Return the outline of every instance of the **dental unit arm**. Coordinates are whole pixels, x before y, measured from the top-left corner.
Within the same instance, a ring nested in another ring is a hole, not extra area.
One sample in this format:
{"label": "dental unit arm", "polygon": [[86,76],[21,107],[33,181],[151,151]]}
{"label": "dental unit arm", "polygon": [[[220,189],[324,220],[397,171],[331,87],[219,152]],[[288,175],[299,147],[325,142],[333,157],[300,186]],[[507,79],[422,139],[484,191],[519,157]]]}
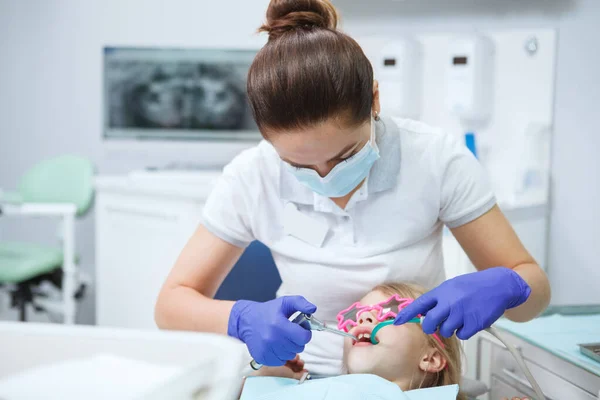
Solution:
{"label": "dental unit arm", "polygon": [[492,326],[484,330],[491,334],[499,340],[507,349],[511,353],[515,359],[520,368],[523,372],[530,383],[536,394],[539,400],[546,400],[546,398],[543,393],[543,392],[528,368],[522,356],[513,346],[506,342],[502,336],[497,329]]}
{"label": "dental unit arm", "polygon": [[[356,337],[348,333],[330,327],[325,323],[314,317],[313,315],[304,313],[297,311],[287,319],[292,322],[297,324],[308,330],[323,331],[331,333],[350,338],[356,341],[357,339]],[[251,368],[254,370],[258,370],[263,366],[254,359],[250,363]]]}
{"label": "dental unit arm", "polygon": [[[504,339],[497,329],[492,326],[484,330],[486,331],[498,339],[507,349],[513,356],[529,382],[538,397],[538,400],[547,400],[543,393],[543,392],[528,368],[522,356],[514,347],[504,340]],[[393,319],[388,321],[384,321],[378,324],[373,330],[371,334],[371,341],[374,345],[378,344],[376,337],[378,331],[387,326],[395,324]],[[424,317],[417,317],[408,321],[408,323],[422,323]]]}

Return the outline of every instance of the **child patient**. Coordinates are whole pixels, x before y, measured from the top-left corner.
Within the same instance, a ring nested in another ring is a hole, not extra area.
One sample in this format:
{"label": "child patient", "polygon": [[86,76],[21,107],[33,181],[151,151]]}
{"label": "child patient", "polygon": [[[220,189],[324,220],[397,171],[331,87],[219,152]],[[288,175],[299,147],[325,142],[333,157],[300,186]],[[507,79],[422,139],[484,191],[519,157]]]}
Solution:
{"label": "child patient", "polygon": [[[456,336],[445,338],[438,334],[428,335],[422,331],[420,322],[409,323],[399,326],[391,324],[376,331],[376,345],[372,344],[371,337],[376,326],[384,321],[393,321],[400,310],[425,292],[423,288],[413,284],[401,283],[391,283],[377,286],[357,303],[338,314],[338,328],[346,331],[358,338],[358,342],[347,339],[344,345],[344,365],[348,374],[374,374],[396,384],[404,391],[459,383],[461,376],[461,346]],[[458,399],[464,399],[460,394]]]}
{"label": "child patient", "polygon": [[[454,336],[446,339],[437,334],[429,336],[423,332],[419,320],[396,327],[391,324],[399,310],[424,293],[424,289],[416,285],[403,283],[392,283],[377,286],[358,302],[353,304],[338,314],[338,329],[349,332],[358,338],[357,342],[347,338],[344,344],[344,374],[366,374],[375,375],[397,385],[397,392],[429,387],[458,384],[461,376],[461,356],[459,340]],[[299,379],[304,373],[304,364],[298,357],[282,367],[274,368],[264,367],[259,371],[259,375],[280,376]],[[336,378],[325,378],[308,382],[300,386]],[[388,325],[379,328],[374,332],[377,325],[388,320]],[[374,334],[378,344],[373,344],[370,337]],[[463,395],[459,394],[457,399],[467,399]]]}

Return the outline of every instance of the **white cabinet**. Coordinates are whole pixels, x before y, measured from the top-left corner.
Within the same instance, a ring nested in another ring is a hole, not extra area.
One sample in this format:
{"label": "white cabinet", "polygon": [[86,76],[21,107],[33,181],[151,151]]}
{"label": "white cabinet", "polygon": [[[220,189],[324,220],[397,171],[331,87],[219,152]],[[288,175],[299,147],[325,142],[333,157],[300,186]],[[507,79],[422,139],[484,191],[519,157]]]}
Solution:
{"label": "white cabinet", "polygon": [[96,184],[97,191],[96,206],[96,313],[98,325],[147,329],[154,329],[154,306],[159,290],[181,250],[200,221],[203,204],[219,172],[207,172],[176,176],[158,173],[145,175],[141,174],[117,177],[98,177]]}

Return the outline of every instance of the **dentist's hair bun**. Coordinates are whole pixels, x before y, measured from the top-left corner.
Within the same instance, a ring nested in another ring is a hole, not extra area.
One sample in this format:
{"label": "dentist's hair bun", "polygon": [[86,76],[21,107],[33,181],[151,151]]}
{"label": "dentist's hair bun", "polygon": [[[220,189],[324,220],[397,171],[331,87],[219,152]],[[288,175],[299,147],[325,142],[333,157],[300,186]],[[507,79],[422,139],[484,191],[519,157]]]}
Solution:
{"label": "dentist's hair bun", "polygon": [[269,40],[274,40],[287,33],[317,29],[322,29],[335,30],[338,23],[338,15],[334,6],[329,0],[271,0],[267,12],[267,21],[259,28],[259,32],[267,32],[269,35]]}

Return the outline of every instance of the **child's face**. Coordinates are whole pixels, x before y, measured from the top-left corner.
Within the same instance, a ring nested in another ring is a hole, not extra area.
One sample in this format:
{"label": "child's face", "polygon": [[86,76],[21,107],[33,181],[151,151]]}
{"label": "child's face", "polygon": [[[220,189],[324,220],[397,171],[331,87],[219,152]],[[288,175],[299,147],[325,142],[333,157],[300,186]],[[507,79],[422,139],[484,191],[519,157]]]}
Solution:
{"label": "child's face", "polygon": [[[422,331],[420,325],[413,323],[409,323],[399,326],[390,325],[383,328],[377,333],[378,344],[374,345],[368,340],[363,339],[355,342],[347,338],[344,345],[344,350],[347,368],[349,373],[369,373],[377,375],[391,381],[402,381],[418,378],[424,353],[430,348],[426,335]],[[368,311],[361,314],[357,321],[358,325],[348,331],[355,336],[366,334],[370,335],[375,326],[379,323],[375,317],[375,311]],[[386,300],[390,297],[378,291],[368,293],[360,302],[363,305],[372,305]]]}

